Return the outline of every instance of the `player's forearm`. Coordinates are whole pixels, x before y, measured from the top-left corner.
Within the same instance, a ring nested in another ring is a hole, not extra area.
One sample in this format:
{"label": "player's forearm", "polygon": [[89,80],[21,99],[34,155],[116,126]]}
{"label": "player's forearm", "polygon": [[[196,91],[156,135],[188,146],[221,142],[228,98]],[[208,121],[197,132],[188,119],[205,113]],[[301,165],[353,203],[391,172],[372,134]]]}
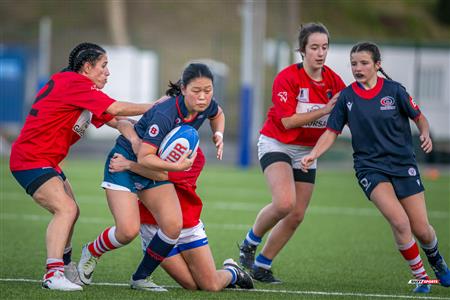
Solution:
{"label": "player's forearm", "polygon": [[429,136],[430,132],[430,127],[427,119],[422,113],[417,121],[415,122],[418,129],[420,133],[420,135],[424,135]]}
{"label": "player's forearm", "polygon": [[314,156],[315,159],[319,158],[322,154],[323,154],[332,146],[335,141],[337,137],[337,134],[329,130],[326,130],[321,136],[312,150],[310,154]]}
{"label": "player's forearm", "polygon": [[180,171],[176,163],[173,163],[165,161],[158,157],[157,155],[153,154],[150,154],[143,156],[138,156],[138,164],[139,164],[146,168],[157,171]]}
{"label": "player's forearm", "polygon": [[302,113],[296,113],[289,117],[283,118],[281,120],[282,123],[285,128],[286,129],[290,129],[297,128],[312,122],[320,118],[328,113],[325,109],[325,107],[310,112]]}
{"label": "player's forearm", "polygon": [[225,129],[225,117],[223,112],[220,108],[220,110],[218,114],[215,118],[211,119],[210,122],[211,129],[214,135],[217,132],[219,132],[223,134]]}
{"label": "player's forearm", "polygon": [[113,115],[126,116],[132,116],[139,115],[143,114],[153,106],[153,104],[151,103],[143,103],[145,104],[134,103],[128,102],[116,101],[110,105],[107,109],[106,112]]}
{"label": "player's forearm", "polygon": [[144,177],[148,178],[153,180],[160,181],[168,180],[168,173],[164,171],[153,170],[145,167],[144,166],[132,161],[130,161],[129,170]]}

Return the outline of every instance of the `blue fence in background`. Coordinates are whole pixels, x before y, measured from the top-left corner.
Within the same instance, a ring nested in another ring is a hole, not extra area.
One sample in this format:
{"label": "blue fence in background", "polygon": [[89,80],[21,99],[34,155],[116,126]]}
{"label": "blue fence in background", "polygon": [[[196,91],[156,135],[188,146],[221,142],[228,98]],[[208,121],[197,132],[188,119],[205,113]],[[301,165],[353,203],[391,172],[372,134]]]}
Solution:
{"label": "blue fence in background", "polygon": [[0,45],[0,124],[9,123],[7,124],[22,123],[24,115],[24,108],[26,89],[27,60],[29,55],[25,48],[16,46],[10,47]]}

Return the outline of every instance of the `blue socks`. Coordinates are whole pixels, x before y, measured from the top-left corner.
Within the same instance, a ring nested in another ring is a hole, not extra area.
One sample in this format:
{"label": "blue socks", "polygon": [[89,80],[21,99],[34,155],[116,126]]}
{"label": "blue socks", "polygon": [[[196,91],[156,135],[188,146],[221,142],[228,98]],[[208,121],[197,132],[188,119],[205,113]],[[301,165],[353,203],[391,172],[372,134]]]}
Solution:
{"label": "blue socks", "polygon": [[262,237],[259,237],[254,234],[253,229],[252,227],[247,234],[246,239],[245,237],[244,243],[247,245],[257,246],[261,243],[262,239]]}
{"label": "blue socks", "polygon": [[172,239],[168,237],[159,229],[156,234],[150,242],[146,250],[143,258],[135,273],[133,274],[132,279],[137,280],[144,279],[151,275],[152,273],[159,265],[170,252],[175,245],[178,239]]}

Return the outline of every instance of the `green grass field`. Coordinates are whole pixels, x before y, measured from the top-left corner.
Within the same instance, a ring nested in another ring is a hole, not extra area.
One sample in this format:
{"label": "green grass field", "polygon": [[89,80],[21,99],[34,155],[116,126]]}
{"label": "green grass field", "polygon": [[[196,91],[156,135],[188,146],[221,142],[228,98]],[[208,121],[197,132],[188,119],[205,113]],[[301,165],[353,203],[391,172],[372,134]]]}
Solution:
{"label": "green grass field", "polygon": [[[156,282],[169,287],[169,292],[160,294],[132,291],[127,285],[130,276],[141,259],[140,240],[136,239],[132,244],[104,256],[96,269],[94,282],[106,284],[86,287],[82,293],[67,293],[43,290],[38,282],[43,275],[45,264],[44,234],[50,215],[36,204],[23,191],[10,174],[6,162],[1,160],[0,203],[0,299],[158,299],[275,299],[290,298],[341,299],[412,298],[416,296],[409,292],[413,286],[406,284],[410,277],[409,268],[396,249],[388,224],[361,192],[351,169],[330,171],[321,170],[318,175],[315,193],[305,220],[294,237],[275,261],[273,268],[276,276],[283,280],[283,285],[270,286],[258,283],[254,291],[228,290],[218,293],[184,291],[160,269],[153,275]],[[237,243],[241,241],[260,208],[271,199],[262,174],[258,169],[246,170],[215,166],[206,168],[200,178],[198,191],[204,202],[203,220],[205,224],[210,244],[218,267],[228,257],[238,258]],[[65,163],[64,170],[71,182],[81,209],[81,215],[76,226],[73,242],[74,260],[78,260],[82,244],[94,238],[105,227],[113,223],[103,192],[99,185],[102,178],[103,160],[70,160]],[[425,180],[430,221],[438,233],[442,253],[450,261],[449,175],[447,174],[434,181]],[[450,290],[439,286],[433,286],[431,295],[419,298],[430,299],[450,299]],[[427,271],[432,271],[426,262]]]}

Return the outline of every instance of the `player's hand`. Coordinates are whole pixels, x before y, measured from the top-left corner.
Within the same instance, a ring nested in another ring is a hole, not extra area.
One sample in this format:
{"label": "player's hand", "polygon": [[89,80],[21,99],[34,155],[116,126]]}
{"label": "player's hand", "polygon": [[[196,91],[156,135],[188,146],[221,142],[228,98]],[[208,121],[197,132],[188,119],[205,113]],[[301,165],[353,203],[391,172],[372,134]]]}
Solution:
{"label": "player's hand", "polygon": [[340,94],[340,92],[338,92],[331,98],[324,108],[324,109],[327,115],[328,114],[331,112],[335,105]]}
{"label": "player's hand", "polygon": [[315,157],[311,154],[309,154],[305,156],[301,159],[301,170],[306,173],[308,173],[308,170],[309,168],[313,163],[315,159]]}
{"label": "player's hand", "polygon": [[421,142],[421,146],[422,150],[426,153],[430,153],[431,152],[433,147],[431,137],[428,135],[430,134],[423,134],[419,136]]}
{"label": "player's hand", "polygon": [[215,143],[217,154],[217,159],[222,160],[223,154],[223,149],[224,145],[223,140],[223,133],[222,133],[218,131],[214,133],[212,138],[214,145]]}
{"label": "player's hand", "polygon": [[188,150],[190,151],[186,151],[175,164],[178,171],[182,171],[187,170],[191,168],[194,162],[197,155],[197,150],[189,159],[189,155],[191,155],[192,151],[193,150]]}
{"label": "player's hand", "polygon": [[132,161],[126,159],[123,155],[119,153],[115,153],[111,159],[109,165],[109,172],[113,173],[126,171],[130,169]]}

